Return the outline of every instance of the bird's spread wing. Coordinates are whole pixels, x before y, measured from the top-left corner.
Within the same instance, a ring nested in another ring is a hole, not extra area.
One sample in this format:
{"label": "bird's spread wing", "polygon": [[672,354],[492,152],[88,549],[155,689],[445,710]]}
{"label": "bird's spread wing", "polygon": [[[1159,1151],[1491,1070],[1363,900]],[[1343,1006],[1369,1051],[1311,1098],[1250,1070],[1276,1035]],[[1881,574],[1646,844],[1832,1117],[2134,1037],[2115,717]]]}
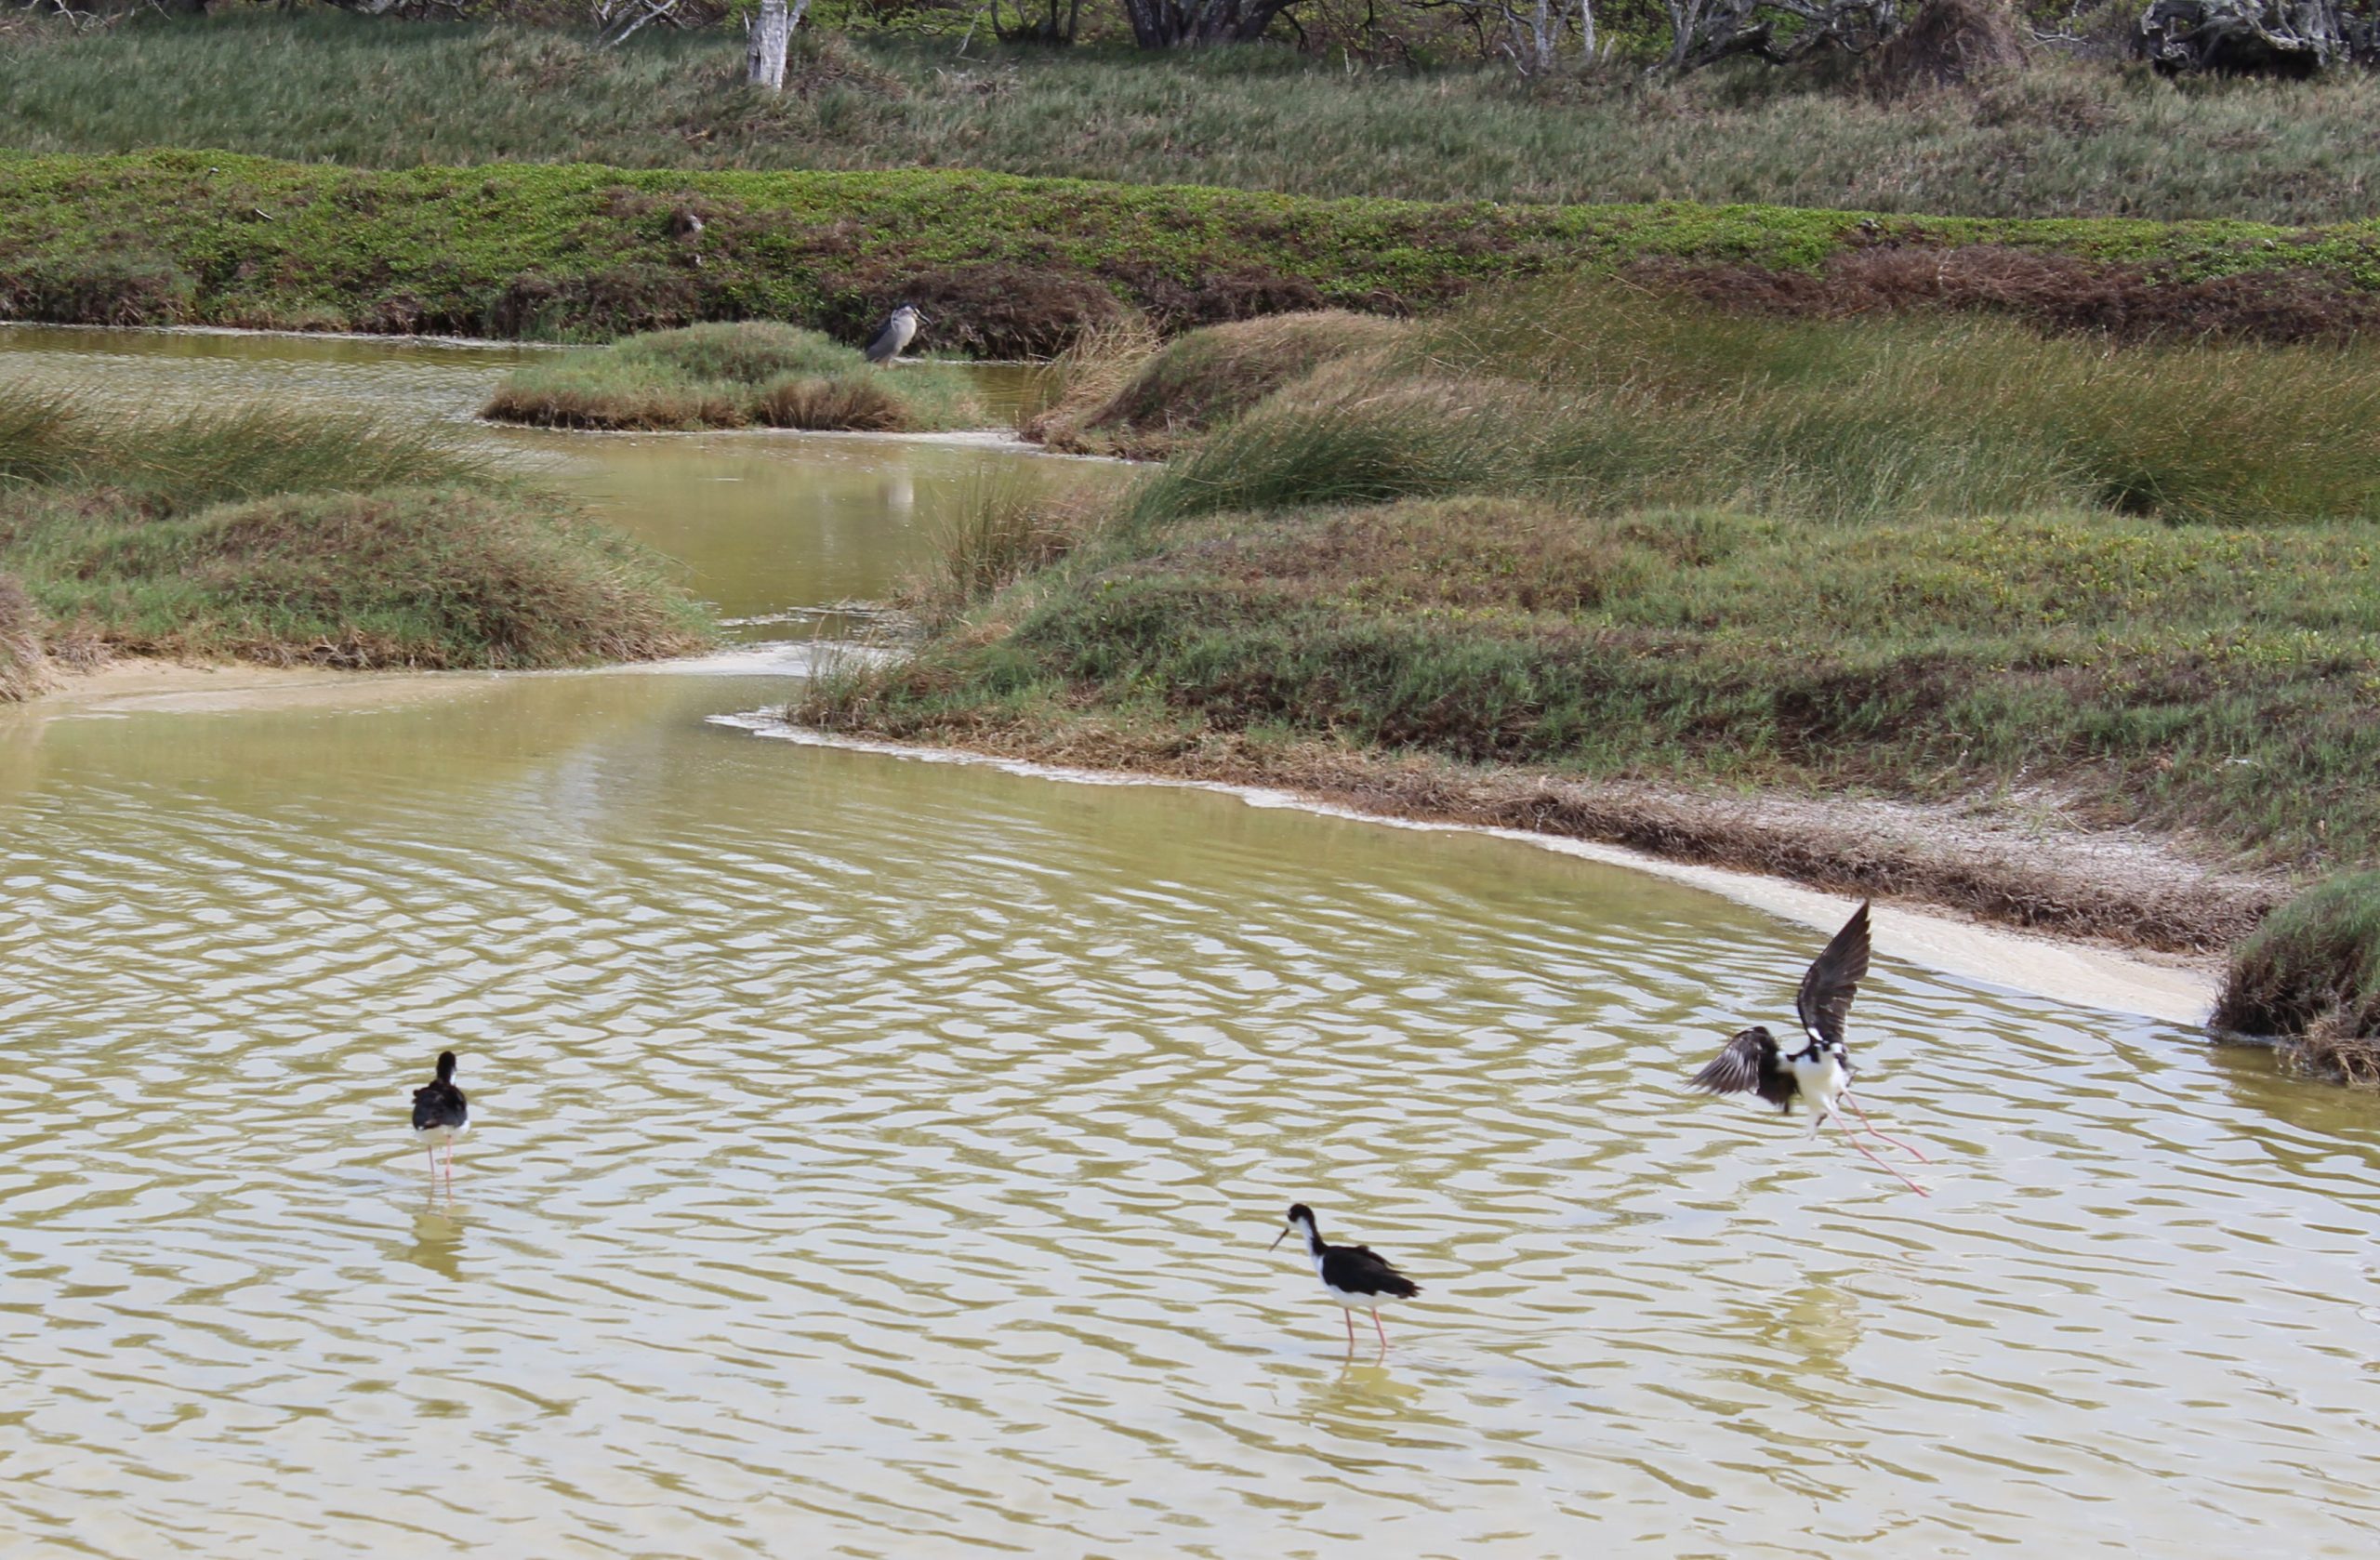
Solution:
{"label": "bird's spread wing", "polygon": [[1755,1027],[1741,1032],[1732,1038],[1720,1053],[1696,1074],[1689,1083],[1694,1088],[1710,1093],[1732,1093],[1758,1090],[1765,1074],[1773,1067],[1778,1048],[1767,1029]]}
{"label": "bird's spread wing", "polygon": [[1834,1044],[1843,1042],[1845,1021],[1859,981],[1868,971],[1871,948],[1869,905],[1865,900],[1807,970],[1796,997],[1796,1008],[1805,1029],[1814,1040]]}

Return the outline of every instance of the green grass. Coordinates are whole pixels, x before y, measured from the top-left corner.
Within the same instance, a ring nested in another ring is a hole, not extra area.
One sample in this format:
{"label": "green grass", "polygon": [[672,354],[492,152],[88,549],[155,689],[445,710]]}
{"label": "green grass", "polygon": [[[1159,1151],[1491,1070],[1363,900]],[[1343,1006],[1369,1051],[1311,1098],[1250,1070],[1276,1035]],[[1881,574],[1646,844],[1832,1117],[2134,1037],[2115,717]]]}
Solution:
{"label": "green grass", "polygon": [[496,419],[564,428],[628,430],[682,430],[752,426],[873,431],[933,431],[981,426],[986,415],[960,372],[931,363],[872,366],[856,351],[811,330],[757,322],[702,325],[628,337],[612,346],[566,354],[516,370],[497,387],[482,414]]}
{"label": "green grass", "polygon": [[1025,723],[1058,732],[1108,721],[1170,728],[1182,741],[1284,734],[1359,752],[1618,779],[1935,800],[2023,796],[2089,826],[2137,825],[2194,838],[2213,856],[2308,872],[2380,858],[2380,805],[2368,781],[2380,759],[2380,436],[2372,432],[2380,358],[2362,350],[2220,347],[2109,350],[1966,321],[1849,326],[1715,319],[1585,286],[1487,300],[1293,380],[1129,493],[1064,561],[975,596],[906,665],[820,686],[807,716],[891,734],[970,740]]}
{"label": "green grass", "polygon": [[[268,161],[223,152],[154,152],[107,157],[0,155],[0,311],[16,318],[97,324],[195,323],[588,339],[721,319],[776,319],[858,341],[903,297],[933,316],[933,350],[1006,356],[1061,350],[1084,330],[1140,310],[1163,328],[1332,304],[1374,312],[1440,306],[1486,283],[1540,274],[1609,271],[1660,259],[1801,269],[1882,245],[1996,246],[2135,269],[2160,285],[2216,277],[2285,275],[2363,292],[2380,286],[2380,222],[2299,231],[2227,222],[1906,218],[1769,206],[1441,205],[1372,200],[1322,201],[1228,190],[1040,181],[952,169],[858,173],[654,172],[581,165],[420,166],[383,171]],[[678,237],[687,215],[706,223],[699,240]]]}
{"label": "green grass", "polygon": [[2294,226],[2361,219],[2372,209],[2380,82],[2352,71],[2318,82],[2167,83],[2142,70],[2082,64],[2043,67],[1974,91],[1882,99],[1834,80],[1752,66],[1656,84],[1624,63],[1584,79],[1522,84],[1503,66],[1364,70],[1270,47],[1148,56],[1123,49],[1001,50],[978,34],[963,60],[953,40],[803,40],[788,94],[773,101],[738,85],[742,38],[732,29],[672,36],[654,28],[618,51],[598,52],[586,36],[486,25],[390,21],[245,8],[205,20],[137,20],[107,30],[22,29],[0,49],[0,144],[39,152],[113,152],[184,145],[369,168],[531,161],[669,168],[849,169],[956,167],[1142,184],[1202,184],[1308,196],[1578,204],[1698,202],[2018,217],[2225,218]]}
{"label": "green grass", "polygon": [[690,650],[707,639],[707,620],[656,561],[544,496],[493,478],[478,459],[423,435],[352,417],[264,406],[154,420],[103,417],[20,388],[0,391],[0,568],[21,594],[0,593],[0,651],[28,683],[46,647],[69,663],[116,653],[314,662],[350,667],[541,667],[645,658]]}
{"label": "green grass", "polygon": [[2247,1033],[2305,1037],[2297,1051],[2303,1063],[2366,1085],[2380,1084],[2380,870],[2342,874],[2317,886],[2278,910],[2234,953],[2214,1023]]}

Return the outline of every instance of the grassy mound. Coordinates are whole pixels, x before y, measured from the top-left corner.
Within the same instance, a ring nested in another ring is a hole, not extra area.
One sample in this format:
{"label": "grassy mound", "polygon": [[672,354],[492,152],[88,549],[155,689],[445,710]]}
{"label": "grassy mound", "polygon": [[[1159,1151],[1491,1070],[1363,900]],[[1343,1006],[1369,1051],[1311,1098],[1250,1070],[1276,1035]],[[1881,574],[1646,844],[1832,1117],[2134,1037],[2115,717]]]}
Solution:
{"label": "grassy mound", "polygon": [[[628,171],[591,165],[361,168],[162,150],[109,157],[0,155],[0,312],[59,324],[213,324],[590,340],[729,318],[787,320],[857,342],[903,297],[933,317],[936,350],[1001,357],[1055,353],[1088,330],[1138,310],[1162,331],[1329,305],[1381,314],[1435,308],[1501,279],[1626,271],[1651,262],[1803,274],[1848,251],[1905,250],[1940,258],[1977,246],[2071,258],[2079,305],[2064,322],[2096,329],[2102,312],[2139,319],[2141,293],[2234,279],[2293,278],[2292,333],[2328,297],[2349,324],[2380,278],[2380,230],[2366,222],[2307,230],[2215,222],[1865,218],[1856,212],[1765,206],[1547,205],[1310,199],[1215,189],[1099,185],[930,167],[881,173]],[[2254,291],[2207,295],[2174,315],[2197,329],[2229,308],[2257,335],[2266,307]]]}
{"label": "grassy mound", "polygon": [[545,497],[496,480],[473,458],[416,431],[386,430],[365,419],[263,407],[143,422],[99,416],[22,389],[0,393],[0,564],[22,588],[16,636],[0,622],[0,647],[41,634],[79,661],[117,652],[371,667],[542,667],[659,656],[696,647],[707,638],[704,616],[651,558]]}
{"label": "grassy mound", "polygon": [[558,428],[649,430],[764,427],[873,431],[930,431],[980,426],[985,415],[960,371],[922,362],[881,367],[867,364],[860,353],[811,330],[757,322],[703,325],[629,337],[607,348],[575,352],[515,371],[496,390],[482,414],[496,419]]}
{"label": "grassy mound", "polygon": [[1263,402],[1177,462],[1140,496],[1142,517],[1485,492],[1547,494],[1593,510],[1718,504],[1832,520],[2104,509],[2177,522],[2276,524],[2380,515],[2380,366],[2366,353],[2323,348],[2145,347],[2118,352],[1987,320],[1868,322],[1857,326],[1723,316],[1612,286],[1575,286],[1526,291],[1414,330],[1401,349],[1338,362]]}
{"label": "grassy mound", "polygon": [[1325,363],[1400,341],[1410,333],[1403,322],[1338,311],[1295,312],[1196,331],[1164,343],[1144,327],[1111,331],[1089,337],[1056,365],[1063,389],[1057,400],[1025,424],[1025,433],[1056,450],[1157,460]]}
{"label": "grassy mound", "polygon": [[2380,1085],[2380,870],[2334,876],[2276,911],[2256,933],[2234,953],[2213,1022],[2244,1033],[2298,1037],[2296,1048],[2307,1064],[2365,1085]]}

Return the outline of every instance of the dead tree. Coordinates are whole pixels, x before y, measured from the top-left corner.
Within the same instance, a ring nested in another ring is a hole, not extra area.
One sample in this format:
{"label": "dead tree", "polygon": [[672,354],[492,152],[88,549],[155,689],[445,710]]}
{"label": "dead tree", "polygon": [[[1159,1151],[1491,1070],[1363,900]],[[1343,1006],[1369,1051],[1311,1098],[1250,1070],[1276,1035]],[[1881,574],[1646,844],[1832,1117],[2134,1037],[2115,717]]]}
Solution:
{"label": "dead tree", "polygon": [[1261,38],[1275,20],[1294,7],[1298,0],[1121,0],[1138,45],[1145,49],[1250,42]]}
{"label": "dead tree", "polygon": [[2305,76],[2347,61],[2356,53],[2354,29],[2335,0],[2153,0],[2135,25],[2139,51],[2154,65],[2166,72],[2226,72]]}
{"label": "dead tree", "polygon": [[1752,55],[1774,63],[1786,63],[1823,50],[1862,54],[1894,33],[1901,20],[1900,0],[1661,0],[1673,31],[1672,50],[1657,69],[1687,72],[1736,56]]}

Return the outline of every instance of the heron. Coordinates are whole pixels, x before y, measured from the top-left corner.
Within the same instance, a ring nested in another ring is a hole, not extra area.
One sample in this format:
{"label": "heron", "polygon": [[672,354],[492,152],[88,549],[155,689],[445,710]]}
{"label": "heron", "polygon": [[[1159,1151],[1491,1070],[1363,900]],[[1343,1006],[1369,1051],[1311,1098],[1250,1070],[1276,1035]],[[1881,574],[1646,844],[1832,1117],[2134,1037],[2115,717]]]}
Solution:
{"label": "heron", "polygon": [[863,353],[868,363],[880,364],[895,359],[914,339],[920,325],[930,323],[913,305],[905,302],[892,313],[867,342]]}
{"label": "heron", "polygon": [[1794,1001],[1808,1044],[1789,1055],[1765,1026],[1752,1026],[1733,1035],[1724,1051],[1693,1077],[1690,1086],[1709,1093],[1754,1092],[1787,1114],[1798,1099],[1812,1108],[1811,1135],[1833,1118],[1855,1148],[1924,1196],[1927,1190],[1867,1147],[1839,1113],[1839,1105],[1848,1105],[1870,1134],[1924,1163],[1924,1154],[1876,1130],[1851,1093],[1853,1069],[1844,1039],[1844,1025],[1859,981],[1867,972],[1871,954],[1870,905],[1864,901],[1807,969]]}

